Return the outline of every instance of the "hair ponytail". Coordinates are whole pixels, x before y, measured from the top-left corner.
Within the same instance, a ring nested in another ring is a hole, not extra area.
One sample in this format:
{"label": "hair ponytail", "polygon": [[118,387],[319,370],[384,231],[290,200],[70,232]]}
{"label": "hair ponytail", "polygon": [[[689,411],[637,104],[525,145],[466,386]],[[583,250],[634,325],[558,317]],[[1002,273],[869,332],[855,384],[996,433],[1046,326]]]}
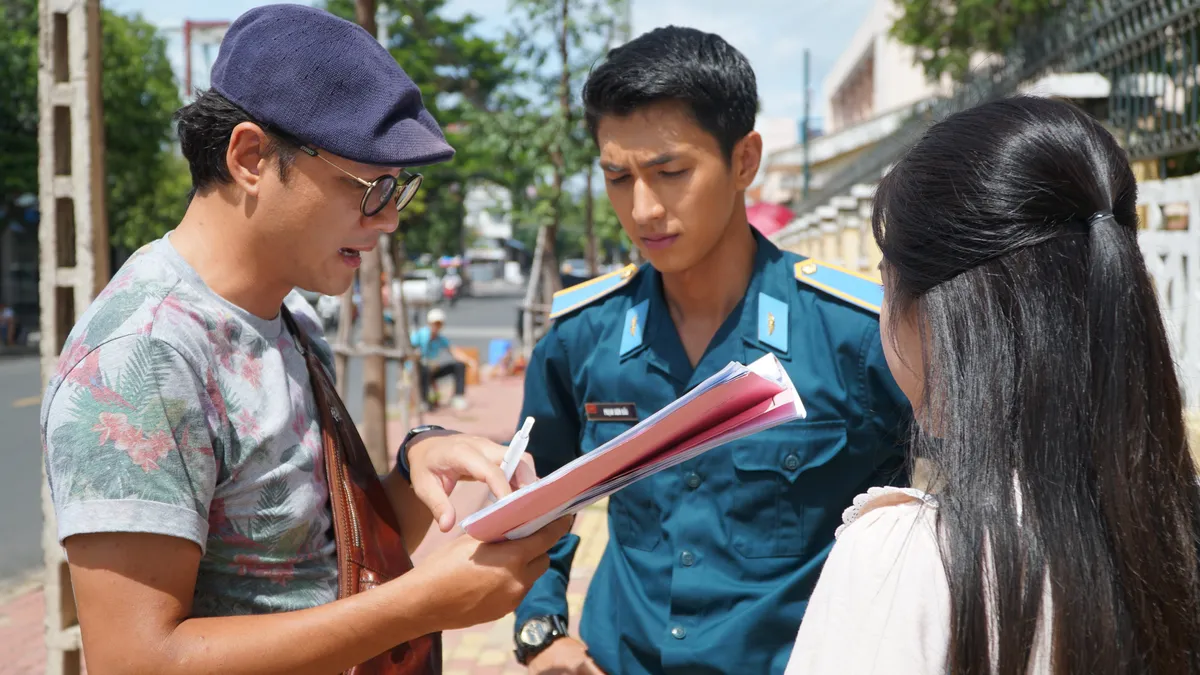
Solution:
{"label": "hair ponytail", "polygon": [[[893,321],[910,312],[924,329],[926,418],[937,420],[937,430],[916,430],[912,452],[931,461],[938,480],[940,543],[951,593],[950,673],[1027,673],[1040,621],[1051,625],[1054,674],[1200,673],[1200,490],[1186,438],[1181,393],[1155,291],[1136,240],[1136,183],[1122,149],[1099,124],[1073,105],[1046,99],[1016,98],[983,105],[952,117],[933,127],[879,184],[872,223],[887,265],[887,300]],[[1045,615],[1042,597],[1048,587],[1051,611]]]}

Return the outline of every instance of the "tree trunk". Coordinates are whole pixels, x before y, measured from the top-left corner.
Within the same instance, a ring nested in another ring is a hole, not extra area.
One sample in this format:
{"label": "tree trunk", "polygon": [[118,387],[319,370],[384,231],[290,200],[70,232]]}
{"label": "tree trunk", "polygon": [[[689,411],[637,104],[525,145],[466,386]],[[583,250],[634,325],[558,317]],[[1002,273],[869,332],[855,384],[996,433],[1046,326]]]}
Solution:
{"label": "tree trunk", "polygon": [[544,295],[547,299],[561,287],[556,250],[557,234],[561,223],[563,188],[566,171],[566,145],[569,141],[569,132],[571,125],[569,44],[569,10],[570,0],[562,0],[561,9],[561,22],[558,40],[559,54],[562,66],[559,87],[559,100],[562,119],[562,127],[551,157],[554,165],[553,180],[553,191],[552,220],[545,238],[543,254],[544,268],[552,273],[547,273],[543,287]]}
{"label": "tree trunk", "polygon": [[[363,410],[363,441],[378,473],[385,474],[388,469],[386,430],[386,361],[382,355],[364,356],[363,371],[364,401]],[[382,253],[378,246],[371,251],[363,253],[360,273],[362,301],[362,341],[365,347],[383,347],[383,310],[381,293]],[[376,0],[355,0],[356,18],[359,24],[373,36],[377,35]]]}
{"label": "tree trunk", "polygon": [[[392,332],[393,336],[393,347],[404,353],[407,357],[400,361],[400,368],[396,384],[396,388],[399,405],[399,421],[402,429],[410,429],[414,408],[413,389],[405,368],[412,356],[412,352],[406,302],[402,292],[391,292],[402,288],[402,283],[392,283],[396,278],[403,278],[404,247],[401,238],[380,234],[378,247],[382,254],[383,282],[389,290],[390,308],[393,318]],[[416,417],[420,418],[420,413],[418,408]]]}
{"label": "tree trunk", "polygon": [[527,284],[526,293],[523,305],[522,324],[523,352],[526,358],[530,356],[538,337],[535,333],[535,306],[544,300],[539,295],[539,290],[546,285],[545,265],[543,263],[543,257],[545,250],[545,243],[548,227],[542,226],[537,233],[533,259],[530,269],[530,277]]}
{"label": "tree trunk", "polygon": [[357,23],[369,32],[372,36],[376,36],[378,32],[376,20],[376,0],[355,0],[356,19]]}
{"label": "tree trunk", "polygon": [[584,214],[585,222],[586,256],[590,276],[595,277],[598,273],[597,244],[594,229],[594,199],[593,190],[594,162],[589,161],[586,169],[585,180],[585,192],[584,196],[585,202]]}
{"label": "tree trunk", "polygon": [[[353,299],[354,287],[353,281],[351,285],[341,297],[337,334],[335,340],[335,345],[349,347],[353,333],[353,325],[355,320]],[[341,398],[345,399],[347,390],[349,356],[335,350],[335,363],[336,391]]]}
{"label": "tree trunk", "polygon": [[[386,361],[382,355],[370,355],[363,358],[363,441],[378,473],[386,474],[388,468],[386,433]],[[381,252],[377,246],[374,250],[362,253],[361,280],[362,306],[361,340],[365,347],[382,347],[384,334],[383,308],[381,293]]]}

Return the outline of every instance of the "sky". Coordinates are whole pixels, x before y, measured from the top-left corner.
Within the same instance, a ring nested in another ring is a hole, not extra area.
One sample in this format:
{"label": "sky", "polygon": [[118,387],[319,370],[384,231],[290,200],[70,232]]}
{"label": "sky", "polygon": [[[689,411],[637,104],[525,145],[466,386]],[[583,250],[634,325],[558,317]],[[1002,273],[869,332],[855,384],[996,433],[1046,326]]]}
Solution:
{"label": "sky", "polygon": [[[822,82],[875,0],[632,0],[632,31],[634,36],[660,26],[676,24],[719,34],[746,55],[755,70],[764,118],[789,118],[799,122],[803,115],[803,49],[810,48],[813,95],[810,114],[820,116]],[[172,59],[177,63],[177,73],[182,71],[183,52],[178,30],[184,21],[231,20],[251,7],[268,3],[251,0],[103,0],[107,7],[123,13],[137,12],[161,27],[174,29],[171,40]],[[507,24],[507,0],[447,0],[447,13],[453,16],[470,11],[481,18],[481,32],[492,37],[502,35]]]}

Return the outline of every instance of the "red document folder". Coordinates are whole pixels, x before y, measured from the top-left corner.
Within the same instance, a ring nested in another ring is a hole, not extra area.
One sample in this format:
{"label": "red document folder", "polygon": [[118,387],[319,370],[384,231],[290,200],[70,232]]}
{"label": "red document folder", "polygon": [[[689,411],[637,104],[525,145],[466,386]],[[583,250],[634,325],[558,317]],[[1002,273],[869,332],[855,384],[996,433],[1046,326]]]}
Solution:
{"label": "red document folder", "polygon": [[805,416],[803,405],[788,375],[775,355],[767,355],[747,366],[734,362],[672,403],[609,442],[567,464],[555,472],[487,506],[463,520],[461,526],[470,535],[485,542],[526,537],[556,519],[575,512],[633,482],[693,458],[717,446]]}

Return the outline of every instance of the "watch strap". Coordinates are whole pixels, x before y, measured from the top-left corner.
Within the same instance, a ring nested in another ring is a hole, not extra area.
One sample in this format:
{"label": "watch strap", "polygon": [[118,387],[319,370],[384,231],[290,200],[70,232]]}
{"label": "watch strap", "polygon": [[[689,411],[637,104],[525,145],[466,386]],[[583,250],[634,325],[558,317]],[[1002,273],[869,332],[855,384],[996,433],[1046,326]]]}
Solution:
{"label": "watch strap", "polygon": [[[558,639],[567,636],[569,632],[569,626],[567,618],[559,615],[547,615],[543,616],[532,617],[518,628],[515,641],[516,647],[514,652],[517,660],[521,665],[527,665],[531,659],[546,649]],[[534,620],[546,620],[550,626],[550,631],[542,642],[537,645],[525,645],[520,638],[523,627]]]}
{"label": "watch strap", "polygon": [[411,472],[408,460],[408,447],[413,439],[422,434],[432,431],[444,431],[444,428],[436,425],[424,425],[413,428],[408,432],[398,448],[397,455],[396,470],[407,482],[411,483]]}

